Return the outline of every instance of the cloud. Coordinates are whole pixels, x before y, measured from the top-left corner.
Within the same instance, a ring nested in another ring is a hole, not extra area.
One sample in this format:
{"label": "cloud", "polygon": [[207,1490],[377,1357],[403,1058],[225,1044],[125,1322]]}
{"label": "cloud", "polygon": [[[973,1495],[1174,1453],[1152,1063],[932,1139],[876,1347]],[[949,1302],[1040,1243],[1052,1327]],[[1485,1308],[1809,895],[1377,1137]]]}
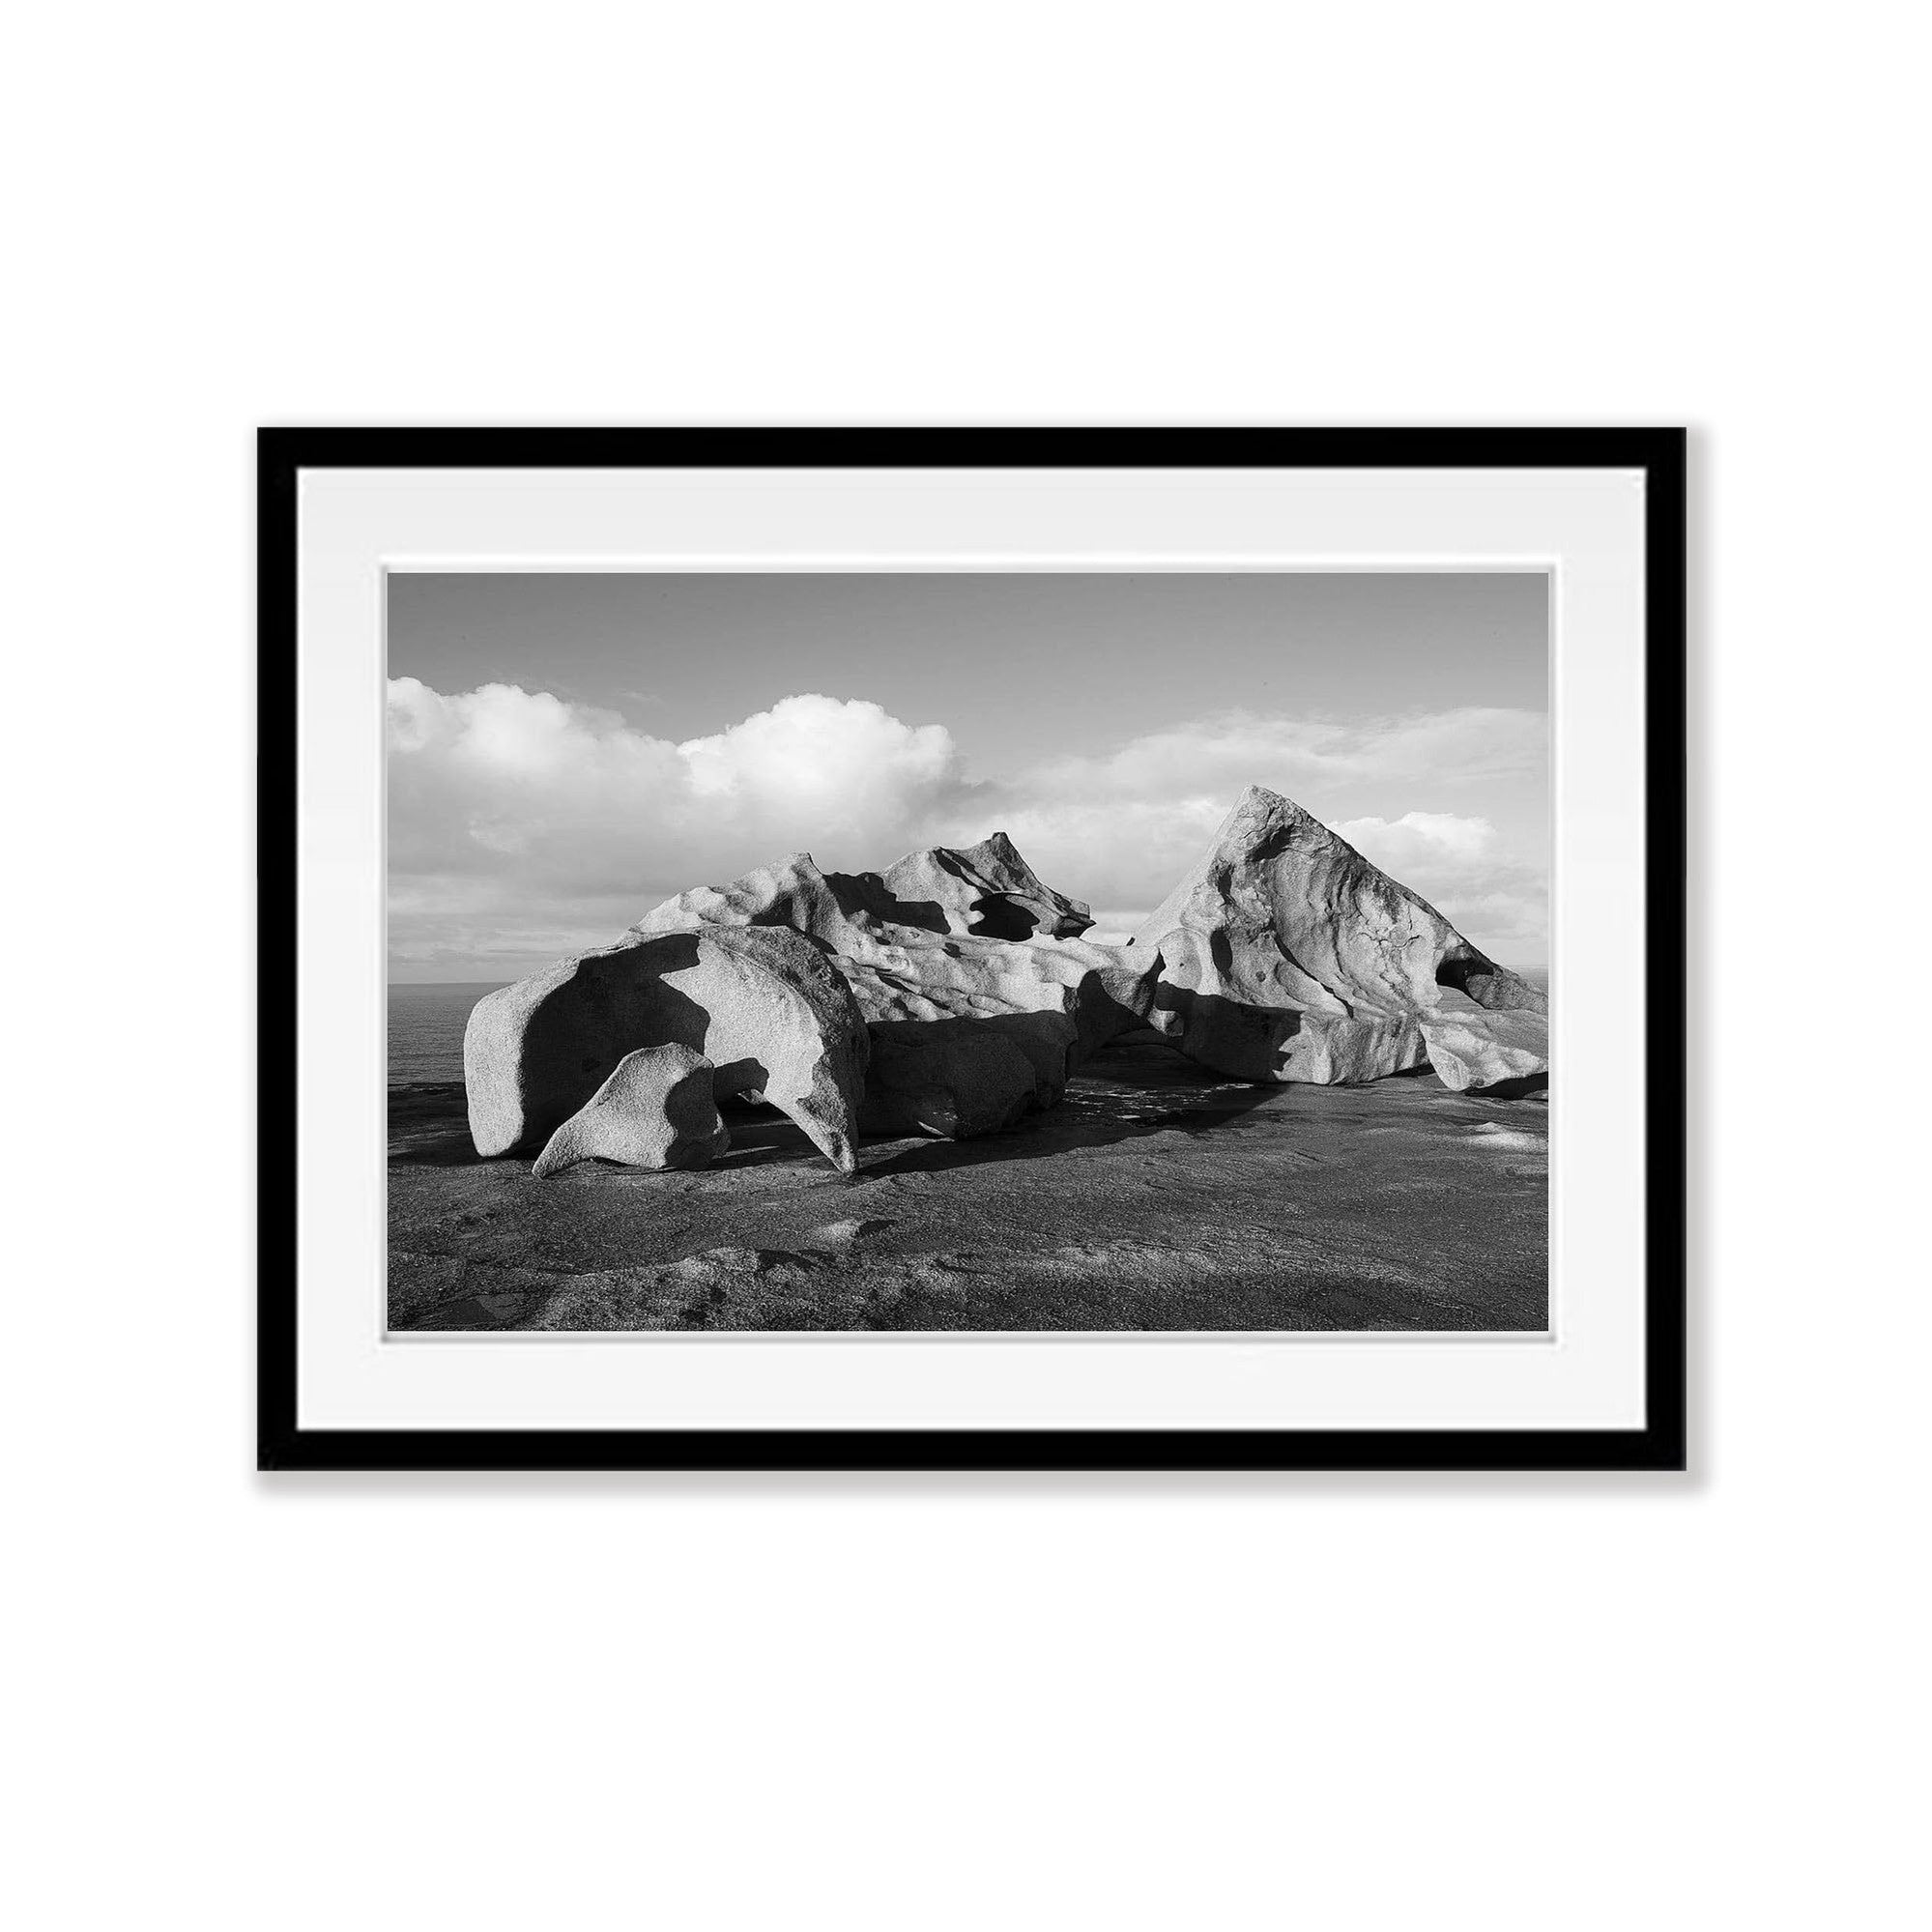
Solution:
{"label": "cloud", "polygon": [[[447,696],[411,678],[390,681],[388,715],[391,957],[417,974],[518,973],[560,954],[607,940],[660,899],[696,883],[718,882],[798,850],[829,867],[880,869],[919,845],[969,843],[1003,829],[1049,881],[1106,909],[1112,926],[1143,917],[1197,855],[1243,787],[1256,781],[1289,793],[1503,957],[1540,957],[1543,885],[1539,861],[1513,847],[1487,816],[1452,808],[1500,785],[1541,784],[1546,726],[1538,714],[1474,709],[1374,720],[1299,720],[1234,711],[1163,727],[1099,754],[1057,757],[998,782],[975,778],[944,724],[907,724],[871,702],[799,693],[708,735],[677,742],[635,730],[621,714],[503,683]],[[1363,814],[1370,801],[1414,805],[1395,819]],[[1469,910],[1494,917],[1477,931]]]}
{"label": "cloud", "polygon": [[795,695],[715,735],[678,743],[636,731],[620,714],[499,683],[447,697],[410,678],[389,683],[388,717],[391,870],[400,874],[487,873],[583,892],[674,890],[724,869],[727,876],[783,851],[861,848],[970,794],[950,734],[941,726],[907,726],[872,703]]}
{"label": "cloud", "polygon": [[943,726],[908,727],[874,704],[811,695],[791,697],[713,736],[687,741],[676,747],[697,799],[706,806],[727,809],[735,819],[810,826],[819,836],[854,837],[933,809],[966,790],[952,737]]}
{"label": "cloud", "polygon": [[1452,787],[1540,773],[1547,762],[1547,721],[1541,713],[1473,706],[1436,713],[1350,720],[1282,717],[1232,709],[1138,736],[1103,757],[1069,757],[1036,776],[1053,789],[1081,793],[1175,792],[1189,789],[1235,794],[1250,782],[1269,783],[1272,789],[1293,788],[1301,803],[1321,793],[1367,782],[1395,783],[1426,779]]}
{"label": "cloud", "polygon": [[1495,827],[1485,818],[1411,811],[1394,822],[1376,816],[1331,824],[1331,828],[1386,870],[1401,864],[1444,858],[1465,861],[1479,858],[1496,845]]}

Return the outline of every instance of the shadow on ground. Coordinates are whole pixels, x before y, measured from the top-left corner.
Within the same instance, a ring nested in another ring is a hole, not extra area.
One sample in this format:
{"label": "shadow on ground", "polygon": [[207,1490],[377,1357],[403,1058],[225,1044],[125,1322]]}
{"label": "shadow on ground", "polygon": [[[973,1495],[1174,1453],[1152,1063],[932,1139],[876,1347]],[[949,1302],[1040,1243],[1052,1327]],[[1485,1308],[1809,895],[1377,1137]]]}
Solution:
{"label": "shadow on ground", "polygon": [[719,1330],[1523,1330],[1546,1326],[1547,1106],[1538,1083],[1455,1095],[1428,1072],[1359,1087],[1270,1087],[1218,1081],[1157,1042],[1113,1045],[1081,1067],[1060,1106],[1003,1135],[961,1142],[916,1139],[865,1141],[856,1176],[837,1176],[789,1119],[769,1109],[728,1106],[733,1149],[709,1169],[661,1175],[589,1164],[537,1183],[525,1157],[481,1161],[470,1142],[461,1082],[420,1082],[391,1089],[389,1120],[391,1330],[592,1329]]}

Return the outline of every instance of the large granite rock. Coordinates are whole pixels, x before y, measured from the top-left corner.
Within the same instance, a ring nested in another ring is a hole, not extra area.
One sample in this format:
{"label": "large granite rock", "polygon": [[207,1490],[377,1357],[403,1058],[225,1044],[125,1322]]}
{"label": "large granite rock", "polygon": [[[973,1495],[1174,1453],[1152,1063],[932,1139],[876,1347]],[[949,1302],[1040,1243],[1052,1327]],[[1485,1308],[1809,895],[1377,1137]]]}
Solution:
{"label": "large granite rock", "polygon": [[[741,928],[786,927],[817,940],[851,989],[868,1024],[980,1020],[1041,1011],[1071,1020],[1080,1055],[1145,1020],[1153,1001],[1156,962],[1149,956],[1034,930],[1022,937],[955,929],[953,921],[986,920],[990,910],[996,923],[1020,924],[1022,915],[1065,928],[1086,920],[1085,908],[1042,885],[1002,836],[963,851],[940,850],[902,858],[887,875],[825,873],[805,853],[747,874],[728,886],[696,888],[653,908],[632,930],[635,935]],[[889,881],[908,887],[944,885],[951,897],[902,898]]]}
{"label": "large granite rock", "polygon": [[[1546,1000],[1542,993],[1479,951],[1427,903],[1391,879],[1296,804],[1260,787],[1250,787],[1223,824],[1212,847],[1130,941],[1131,951],[1162,958],[1151,1024],[1198,1062],[1229,1077],[1267,1081],[1355,1082],[1416,1068],[1430,1060],[1430,1025],[1441,1043],[1443,1079],[1452,1086],[1480,1085],[1546,1069]],[[1445,994],[1458,995],[1476,1009],[1514,1016],[1508,1028],[1454,1027],[1445,1017]]]}
{"label": "large granite rock", "polygon": [[566,961],[482,998],[471,1014],[465,1036],[465,1075],[472,1136],[479,1152],[488,1156],[541,1143],[595,1095],[624,1057],[642,1048],[680,1045],[712,1061],[715,1096],[753,1092],[788,1114],[843,1172],[855,1168],[854,1139],[870,1044],[856,1001],[821,948],[801,934],[778,929],[708,929],[628,937],[620,944]]}
{"label": "large granite rock", "polygon": [[533,1175],[540,1179],[593,1158],[649,1170],[700,1168],[727,1150],[731,1140],[717,1109],[713,1063],[689,1046],[668,1044],[627,1053],[594,1095],[554,1133],[533,1168]]}

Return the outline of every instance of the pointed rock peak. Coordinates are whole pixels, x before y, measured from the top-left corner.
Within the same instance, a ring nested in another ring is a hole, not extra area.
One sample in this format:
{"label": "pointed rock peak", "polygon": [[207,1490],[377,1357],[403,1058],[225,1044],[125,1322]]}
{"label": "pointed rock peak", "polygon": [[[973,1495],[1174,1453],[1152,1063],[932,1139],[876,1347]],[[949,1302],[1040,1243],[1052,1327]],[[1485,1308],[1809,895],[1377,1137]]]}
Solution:
{"label": "pointed rock peak", "polygon": [[1304,832],[1311,828],[1326,833],[1328,828],[1295,801],[1261,785],[1251,785],[1246,788],[1224,822],[1217,836],[1217,846],[1250,828],[1265,829],[1282,826]]}
{"label": "pointed rock peak", "polygon": [[1046,885],[1003,832],[995,832],[974,846],[962,849],[937,848],[905,855],[884,874],[884,885],[900,899],[938,912],[951,932],[1023,940],[1033,937],[1076,937],[1093,924],[1090,908]]}
{"label": "pointed rock peak", "polygon": [[[1195,1055],[1224,1071],[1259,1079],[1361,1079],[1399,1070],[1421,1054],[1419,1017],[1439,1010],[1445,989],[1460,993],[1480,1007],[1542,1015],[1547,1004],[1538,991],[1487,959],[1419,895],[1396,881],[1293,801],[1253,785],[1241,796],[1207,851],[1135,936],[1137,946],[1160,951],[1178,1026],[1185,1024]],[[1300,1012],[1302,1029],[1274,1040],[1234,1013]]]}
{"label": "pointed rock peak", "polygon": [[[1169,901],[1213,881],[1227,891],[1245,868],[1254,867],[1291,851],[1312,854],[1339,852],[1353,854],[1353,849],[1307,810],[1288,797],[1256,784],[1245,789],[1216,829],[1208,846],[1169,895]],[[1158,923],[1167,908],[1148,923]]]}
{"label": "pointed rock peak", "polygon": [[997,864],[1016,867],[1031,876],[1031,869],[1021,856],[1008,835],[1001,831],[995,831],[977,845],[962,850],[962,857],[981,857]]}

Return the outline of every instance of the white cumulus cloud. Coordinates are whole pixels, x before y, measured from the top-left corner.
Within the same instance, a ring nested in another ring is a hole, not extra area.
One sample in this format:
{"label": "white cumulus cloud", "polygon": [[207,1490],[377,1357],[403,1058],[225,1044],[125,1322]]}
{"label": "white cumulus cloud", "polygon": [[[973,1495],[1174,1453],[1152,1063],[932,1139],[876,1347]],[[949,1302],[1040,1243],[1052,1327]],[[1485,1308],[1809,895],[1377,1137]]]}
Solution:
{"label": "white cumulus cloud", "polygon": [[620,714],[500,683],[447,696],[407,677],[389,683],[388,746],[391,953],[416,967],[492,958],[534,959],[610,937],[658,900],[694,883],[717,882],[792,851],[810,850],[826,865],[853,862],[857,853],[896,856],[907,835],[965,807],[972,794],[951,735],[942,725],[908,726],[872,703],[796,694],[712,735],[678,743],[632,729]]}

